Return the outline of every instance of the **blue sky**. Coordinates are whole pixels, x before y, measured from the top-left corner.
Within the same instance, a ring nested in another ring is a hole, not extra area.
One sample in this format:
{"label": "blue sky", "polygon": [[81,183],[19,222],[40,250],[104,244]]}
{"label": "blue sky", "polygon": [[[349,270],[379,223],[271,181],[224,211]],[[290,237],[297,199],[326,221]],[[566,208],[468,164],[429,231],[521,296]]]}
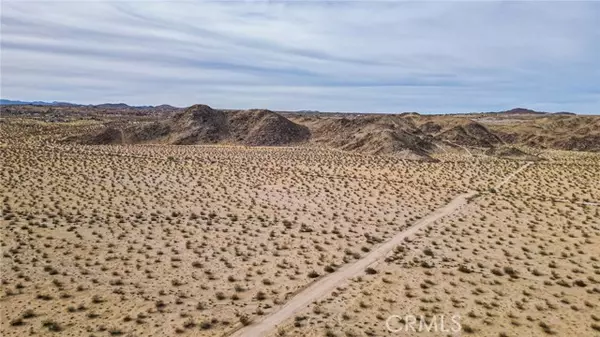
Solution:
{"label": "blue sky", "polygon": [[1,97],[8,99],[62,101],[85,103],[123,102],[134,105],[170,104],[180,106],[202,103],[221,108],[311,109],[325,111],[400,112],[442,113],[503,110],[518,106],[547,111],[570,111],[600,114],[600,2],[503,2],[497,1],[431,2],[351,1],[322,2],[233,1],[213,2],[187,1],[9,1],[1,1]]}

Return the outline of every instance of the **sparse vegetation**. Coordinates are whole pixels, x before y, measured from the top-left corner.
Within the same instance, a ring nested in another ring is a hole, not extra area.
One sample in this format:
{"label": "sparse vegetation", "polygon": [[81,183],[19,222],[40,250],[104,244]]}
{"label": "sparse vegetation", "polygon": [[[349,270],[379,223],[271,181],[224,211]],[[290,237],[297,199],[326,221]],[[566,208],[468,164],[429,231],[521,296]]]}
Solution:
{"label": "sparse vegetation", "polygon": [[600,160],[597,154],[548,150],[537,152],[541,159],[501,186],[496,185],[523,163],[489,156],[475,148],[473,158],[448,145],[446,153],[435,153],[436,162],[407,161],[393,156],[370,156],[315,147],[163,146],[129,145],[82,146],[61,140],[103,128],[102,123],[92,120],[58,123],[12,117],[0,119],[0,156],[4,159],[0,177],[3,224],[0,228],[1,260],[2,336],[60,332],[73,335],[147,335],[151,333],[212,336],[259,322],[312,282],[318,282],[374,251],[383,243],[469,189],[480,193],[454,213],[435,221],[401,242],[394,250],[360,274],[298,315],[283,324],[285,335],[385,335],[385,320],[390,313],[404,313],[410,309],[426,315],[458,312],[474,335],[592,335],[597,332],[598,284],[599,211],[600,189],[590,182],[600,180]]}

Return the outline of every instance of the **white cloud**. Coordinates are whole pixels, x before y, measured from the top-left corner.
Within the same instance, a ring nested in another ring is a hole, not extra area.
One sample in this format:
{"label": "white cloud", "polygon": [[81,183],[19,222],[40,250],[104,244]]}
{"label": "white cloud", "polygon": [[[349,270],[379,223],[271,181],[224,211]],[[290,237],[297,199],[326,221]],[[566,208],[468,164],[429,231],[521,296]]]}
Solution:
{"label": "white cloud", "polygon": [[534,106],[541,109],[572,110],[598,113],[599,61],[600,32],[597,23],[600,6],[592,2],[443,2],[401,3],[379,2],[146,2],[128,1],[60,2],[2,1],[2,97],[18,99],[63,100],[86,103],[122,101],[132,104],[162,104],[187,105],[200,102],[219,107],[263,107],[275,109],[317,109],[324,110],[453,112],[463,110],[490,110],[515,106]]}

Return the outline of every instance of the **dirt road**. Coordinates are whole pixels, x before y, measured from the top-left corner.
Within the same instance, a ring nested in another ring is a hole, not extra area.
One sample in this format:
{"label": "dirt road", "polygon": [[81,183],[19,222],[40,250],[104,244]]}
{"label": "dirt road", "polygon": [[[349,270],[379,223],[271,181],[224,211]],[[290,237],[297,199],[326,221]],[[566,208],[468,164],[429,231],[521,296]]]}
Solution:
{"label": "dirt road", "polygon": [[495,186],[496,189],[498,189],[508,182],[509,181],[515,176],[522,171],[532,164],[534,163],[532,162],[527,162],[527,163],[520,167],[516,170],[507,176],[501,181],[497,184]]}
{"label": "dirt road", "polygon": [[[365,269],[379,261],[383,260],[385,256],[408,237],[413,235],[421,229],[450,214],[464,206],[469,198],[477,193],[472,191],[457,196],[449,203],[423,218],[406,230],[398,233],[389,240],[377,247],[359,260],[344,266],[338,270],[319,279],[297,294],[278,310],[273,312],[260,321],[235,331],[231,336],[238,337],[256,337],[263,336],[272,331],[281,323],[297,314],[313,302],[324,297],[341,284],[352,277],[363,274]],[[527,163],[508,176],[495,187],[500,187],[532,163]]]}

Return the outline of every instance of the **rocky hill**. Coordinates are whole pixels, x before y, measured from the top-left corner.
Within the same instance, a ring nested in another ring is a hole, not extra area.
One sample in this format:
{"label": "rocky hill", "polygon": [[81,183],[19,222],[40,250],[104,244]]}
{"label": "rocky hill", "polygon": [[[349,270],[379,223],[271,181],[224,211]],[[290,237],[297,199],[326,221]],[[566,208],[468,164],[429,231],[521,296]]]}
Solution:
{"label": "rocky hill", "polygon": [[277,146],[304,142],[309,139],[310,133],[307,127],[294,123],[283,117],[269,110],[255,110],[233,111],[216,110],[204,105],[195,105],[176,113],[164,121],[130,123],[126,121],[118,121],[110,123],[96,132],[68,138],[67,141],[85,144],[122,144],[155,143],[181,145],[226,143],[259,146]]}
{"label": "rocky hill", "polygon": [[530,158],[511,147],[520,146],[543,149],[556,149],[582,151],[600,151],[600,117],[563,114],[539,113],[524,109],[515,109],[497,113],[454,115],[422,115],[415,113],[393,114],[376,114],[278,113],[267,110],[218,110],[205,105],[195,105],[188,108],[173,111],[164,117],[151,119],[136,119],[130,116],[108,119],[101,128],[65,139],[65,141],[83,144],[130,144],[147,143],[185,145],[192,144],[236,144],[252,146],[271,146],[294,145],[322,146],[366,154],[400,156],[405,158],[431,160],[433,154],[454,149],[509,158]]}
{"label": "rocky hill", "polygon": [[408,158],[421,158],[428,159],[430,154],[435,148],[431,138],[416,127],[412,120],[398,115],[391,115],[375,116],[365,115],[356,117],[327,118],[319,117],[307,117],[301,122],[310,128],[313,142],[343,150],[372,154],[401,155]]}
{"label": "rocky hill", "polygon": [[534,148],[585,151],[600,151],[600,116],[585,116],[570,114],[558,114],[544,113],[523,109],[515,109],[504,112],[488,114],[450,115],[420,115],[415,113],[390,115],[347,115],[342,117],[338,114],[327,116],[323,114],[316,116],[297,114],[287,115],[291,120],[310,127],[313,142],[341,149],[373,154],[399,154],[409,157],[419,157],[428,159],[431,154],[446,146],[480,150],[487,154],[513,158],[525,156],[513,152],[506,154],[504,150],[486,151],[492,149],[504,149],[508,146],[525,146]]}
{"label": "rocky hill", "polygon": [[[449,142],[453,144],[458,144],[463,146],[480,147],[488,148],[496,146],[503,143],[501,139],[481,124],[473,121],[467,120],[464,124],[453,126],[435,135],[435,139]],[[438,128],[443,129],[441,125]]]}

